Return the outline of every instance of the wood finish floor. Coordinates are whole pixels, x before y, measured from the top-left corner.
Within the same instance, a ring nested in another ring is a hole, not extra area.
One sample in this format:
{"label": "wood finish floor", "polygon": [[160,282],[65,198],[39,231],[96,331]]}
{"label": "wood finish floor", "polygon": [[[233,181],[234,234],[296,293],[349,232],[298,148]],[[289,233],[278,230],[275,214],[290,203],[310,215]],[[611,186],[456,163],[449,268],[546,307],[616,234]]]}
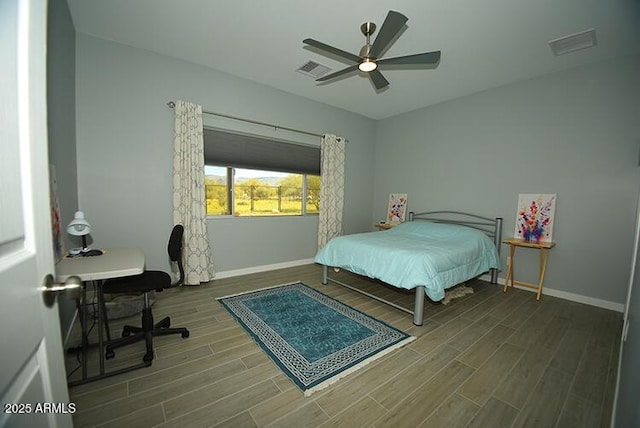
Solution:
{"label": "wood finish floor", "polygon": [[[167,336],[154,339],[156,354],[153,366],[70,388],[70,400],[76,403],[75,426],[128,427],[339,427],[608,427],[611,416],[623,314],[547,296],[538,302],[533,293],[516,289],[502,294],[501,287],[477,280],[468,283],[476,292],[446,305],[426,303],[424,326],[413,326],[412,316],[334,284],[321,285],[321,267],[311,265],[213,281],[201,287],[182,287],[158,293],[153,310],[156,320],[170,314],[174,326],[189,327],[191,337]],[[415,341],[383,357],[325,389],[305,398],[215,299],[230,294],[287,283],[298,280],[417,337]],[[412,308],[414,296],[341,271],[338,275],[343,280]],[[116,350],[116,358],[108,362],[107,370],[141,360],[145,348],[141,342]],[[69,372],[79,365],[74,354],[68,353],[67,364]],[[117,336],[124,321],[118,320],[110,323]],[[138,316],[125,320],[137,326]],[[77,369],[69,378],[76,379],[80,373]],[[90,370],[96,367],[94,354]]]}

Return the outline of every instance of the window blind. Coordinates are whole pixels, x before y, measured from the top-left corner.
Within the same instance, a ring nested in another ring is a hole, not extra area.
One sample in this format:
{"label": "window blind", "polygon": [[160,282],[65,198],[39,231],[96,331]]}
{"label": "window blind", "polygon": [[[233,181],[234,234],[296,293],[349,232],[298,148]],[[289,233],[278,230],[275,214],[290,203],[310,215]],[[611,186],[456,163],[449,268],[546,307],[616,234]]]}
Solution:
{"label": "window blind", "polygon": [[205,162],[208,165],[265,170],[287,172],[302,174],[320,175],[320,147],[316,147],[279,141],[248,135],[231,133],[213,129],[204,128],[204,140]]}

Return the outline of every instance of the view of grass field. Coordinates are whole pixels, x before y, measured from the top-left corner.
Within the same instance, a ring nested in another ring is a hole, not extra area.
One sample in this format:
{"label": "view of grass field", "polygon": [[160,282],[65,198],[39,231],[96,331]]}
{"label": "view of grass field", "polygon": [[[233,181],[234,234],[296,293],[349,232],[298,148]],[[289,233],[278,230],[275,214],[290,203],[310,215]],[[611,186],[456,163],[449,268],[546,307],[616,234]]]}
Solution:
{"label": "view of grass field", "polygon": [[[236,216],[271,216],[316,214],[319,212],[320,176],[307,176],[306,187],[306,195],[303,195],[303,174],[282,174],[278,177],[267,171],[263,171],[264,177],[257,176],[256,171],[249,170],[251,178],[236,175],[233,190],[235,194],[233,210],[230,209],[229,202],[230,192],[226,182],[226,176],[220,175],[206,175],[205,179],[207,207],[207,215],[214,216],[232,215]],[[303,199],[307,201],[303,213]]]}

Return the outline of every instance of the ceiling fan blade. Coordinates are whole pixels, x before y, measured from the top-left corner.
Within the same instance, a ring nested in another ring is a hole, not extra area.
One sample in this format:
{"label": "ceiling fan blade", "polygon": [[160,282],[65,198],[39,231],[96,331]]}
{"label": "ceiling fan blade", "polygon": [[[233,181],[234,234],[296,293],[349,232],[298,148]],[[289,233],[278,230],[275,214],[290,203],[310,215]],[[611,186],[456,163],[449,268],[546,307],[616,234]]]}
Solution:
{"label": "ceiling fan blade", "polygon": [[398,57],[382,59],[376,61],[378,65],[429,65],[436,64],[439,62],[441,55],[441,51],[434,51],[425,53],[410,55]]}
{"label": "ceiling fan blade", "polygon": [[360,56],[353,54],[312,39],[308,38],[304,40],[303,39],[303,43],[321,50],[338,56],[353,62],[360,62],[361,59]]}
{"label": "ceiling fan blade", "polygon": [[409,19],[400,13],[390,10],[373,44],[369,53],[369,56],[373,58],[378,58],[386,49],[407,21]]}
{"label": "ceiling fan blade", "polygon": [[319,78],[315,80],[319,82],[320,82],[329,80],[334,78],[348,73],[354,71],[358,69],[358,64],[351,66],[335,72]]}
{"label": "ceiling fan blade", "polygon": [[368,74],[370,78],[377,90],[379,90],[389,86],[389,83],[380,72],[380,71],[376,69],[368,73]]}

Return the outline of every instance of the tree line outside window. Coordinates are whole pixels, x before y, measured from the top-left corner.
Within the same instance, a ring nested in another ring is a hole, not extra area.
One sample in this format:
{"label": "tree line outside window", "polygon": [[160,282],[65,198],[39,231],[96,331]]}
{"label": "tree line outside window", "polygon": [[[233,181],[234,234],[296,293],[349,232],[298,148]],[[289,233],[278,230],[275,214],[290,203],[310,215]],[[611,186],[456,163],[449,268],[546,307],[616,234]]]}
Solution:
{"label": "tree line outside window", "polygon": [[207,216],[234,216],[238,217],[255,216],[294,216],[318,214],[320,201],[320,176],[315,175],[288,173],[276,173],[269,171],[238,169],[229,167],[209,166],[205,175]]}

